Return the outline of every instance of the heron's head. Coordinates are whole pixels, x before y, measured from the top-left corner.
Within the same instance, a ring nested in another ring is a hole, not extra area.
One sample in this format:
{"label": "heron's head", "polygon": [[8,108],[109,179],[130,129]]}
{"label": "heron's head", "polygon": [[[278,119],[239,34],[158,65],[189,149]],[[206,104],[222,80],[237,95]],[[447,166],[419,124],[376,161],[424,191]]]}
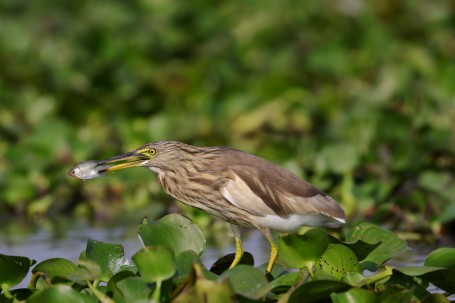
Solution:
{"label": "heron's head", "polygon": [[164,170],[171,169],[176,166],[189,155],[199,150],[198,148],[176,141],[159,141],[146,144],[133,151],[107,159],[99,161],[97,165],[104,165],[107,167],[105,171],[110,172],[132,167],[147,167],[156,172],[159,172]]}

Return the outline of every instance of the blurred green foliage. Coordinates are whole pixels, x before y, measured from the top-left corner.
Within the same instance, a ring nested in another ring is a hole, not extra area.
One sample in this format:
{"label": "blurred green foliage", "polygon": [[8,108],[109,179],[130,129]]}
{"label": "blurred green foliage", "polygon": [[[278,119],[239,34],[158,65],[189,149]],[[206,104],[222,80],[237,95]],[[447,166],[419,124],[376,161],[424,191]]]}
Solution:
{"label": "blurred green foliage", "polygon": [[[447,209],[454,209],[455,183],[455,42],[454,35],[455,5],[450,0],[310,1],[174,1],[143,0],[127,1],[58,1],[2,0],[0,4],[0,169],[0,214],[48,214],[69,212],[81,215],[109,216],[143,208],[155,201],[168,201],[149,172],[143,168],[88,182],[70,179],[65,173],[75,164],[90,159],[99,159],[130,150],[150,141],[172,139],[196,145],[229,145],[251,152],[280,164],[325,190],[343,204],[352,219],[368,216],[377,221],[387,220],[407,229],[425,228]],[[454,221],[455,211],[445,216],[445,222]]]}

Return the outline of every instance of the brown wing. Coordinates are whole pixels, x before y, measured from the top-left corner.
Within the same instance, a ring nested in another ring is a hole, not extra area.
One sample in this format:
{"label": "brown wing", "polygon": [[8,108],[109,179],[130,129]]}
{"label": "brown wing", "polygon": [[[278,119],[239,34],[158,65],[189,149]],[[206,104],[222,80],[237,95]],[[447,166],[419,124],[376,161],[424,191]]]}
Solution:
{"label": "brown wing", "polygon": [[213,163],[213,168],[225,172],[230,172],[230,179],[222,189],[223,193],[231,196],[232,200],[230,202],[247,211],[260,215],[275,214],[285,218],[293,214],[322,214],[326,216],[344,220],[345,216],[343,209],[332,198],[309,183],[297,177],[285,169],[264,159],[236,150],[227,148],[223,148],[220,152],[220,157]]}

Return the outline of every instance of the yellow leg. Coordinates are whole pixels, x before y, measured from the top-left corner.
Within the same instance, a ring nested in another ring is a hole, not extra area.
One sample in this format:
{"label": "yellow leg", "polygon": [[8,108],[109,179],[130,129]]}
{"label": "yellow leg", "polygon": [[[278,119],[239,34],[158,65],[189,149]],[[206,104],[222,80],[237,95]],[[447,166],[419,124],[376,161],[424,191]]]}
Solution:
{"label": "yellow leg", "polygon": [[240,236],[240,231],[241,231],[239,227],[234,225],[231,225],[231,228],[234,234],[235,239],[236,249],[235,256],[233,261],[229,268],[230,269],[234,267],[239,263],[242,258],[244,250],[243,252],[243,249],[242,244]]}
{"label": "yellow leg", "polygon": [[270,231],[268,228],[262,227],[258,227],[265,236],[269,242],[271,247],[271,250],[269,262],[267,268],[267,272],[269,273],[271,272],[276,261],[278,256],[278,249],[274,241]]}

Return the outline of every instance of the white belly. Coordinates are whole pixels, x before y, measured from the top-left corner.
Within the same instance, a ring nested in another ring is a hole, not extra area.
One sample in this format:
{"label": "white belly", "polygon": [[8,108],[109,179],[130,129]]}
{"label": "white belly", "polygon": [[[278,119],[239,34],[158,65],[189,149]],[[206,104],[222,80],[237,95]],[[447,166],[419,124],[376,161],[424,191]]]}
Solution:
{"label": "white belly", "polygon": [[345,223],[345,219],[331,218],[327,217],[323,215],[316,214],[302,215],[297,215],[293,214],[287,218],[283,218],[277,215],[267,215],[262,217],[256,216],[254,221],[262,225],[271,229],[283,232],[291,232],[296,230],[302,226],[307,226],[316,227],[325,226],[335,228]]}

